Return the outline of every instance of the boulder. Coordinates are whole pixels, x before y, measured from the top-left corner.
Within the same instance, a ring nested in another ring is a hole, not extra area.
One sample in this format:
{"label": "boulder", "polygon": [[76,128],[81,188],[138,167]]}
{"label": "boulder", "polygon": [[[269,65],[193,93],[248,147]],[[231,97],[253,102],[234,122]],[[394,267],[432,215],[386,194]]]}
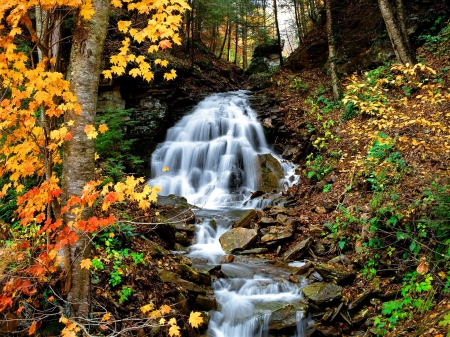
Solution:
{"label": "boulder", "polygon": [[189,291],[199,293],[205,294],[206,292],[203,288],[196,284],[192,282],[182,279],[181,276],[173,272],[162,269],[158,269],[157,272],[159,277],[163,282],[168,283],[173,283],[178,285]]}
{"label": "boulder", "polygon": [[309,248],[312,242],[312,238],[308,238],[296,244],[287,250],[282,256],[282,260],[284,261],[288,261],[300,258]]}
{"label": "boulder", "polygon": [[252,221],[256,219],[257,215],[257,213],[254,209],[250,209],[252,210],[249,210],[240,217],[240,219],[235,222],[234,221],[233,227],[236,228],[250,228],[250,225]]}
{"label": "boulder", "polygon": [[315,263],[315,270],[324,280],[329,281],[334,281],[341,284],[349,281],[355,276],[355,272],[349,270],[340,264],[334,263]]}
{"label": "boulder", "polygon": [[275,190],[280,191],[279,180],[285,177],[280,163],[277,159],[270,154],[258,154],[257,158],[259,162],[259,166],[260,170],[259,175],[259,184],[258,189],[264,191],[269,192]]}
{"label": "boulder", "polygon": [[206,311],[217,310],[217,302],[215,297],[210,295],[205,295],[199,294],[196,299],[194,306],[195,310]]}
{"label": "boulder", "polygon": [[251,247],[256,240],[258,236],[257,231],[253,229],[241,228],[234,228],[229,230],[223,234],[219,239],[220,244],[221,244],[224,251],[228,253],[231,253],[237,250],[244,250]]}
{"label": "boulder", "polygon": [[293,234],[293,230],[289,228],[285,227],[275,226],[270,226],[269,229],[268,233],[264,235],[261,239],[261,243],[264,243],[276,241],[288,238],[292,236]]}
{"label": "boulder", "polygon": [[209,273],[195,270],[189,266],[184,264],[181,264],[178,266],[181,271],[181,276],[187,280],[191,281],[195,283],[208,286],[211,285],[211,277]]}
{"label": "boulder", "polygon": [[238,252],[238,254],[242,255],[259,254],[267,253],[268,251],[268,249],[266,248],[255,248],[251,249]]}
{"label": "boulder", "polygon": [[328,303],[341,298],[342,294],[342,287],[339,286],[333,283],[321,282],[317,282],[307,286],[302,289],[302,291],[306,298],[307,298],[313,302],[318,305]]}

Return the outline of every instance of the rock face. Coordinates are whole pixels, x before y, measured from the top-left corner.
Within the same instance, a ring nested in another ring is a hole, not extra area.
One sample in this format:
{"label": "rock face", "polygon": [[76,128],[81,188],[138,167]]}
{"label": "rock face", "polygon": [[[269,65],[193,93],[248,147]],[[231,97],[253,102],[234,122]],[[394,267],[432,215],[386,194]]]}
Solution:
{"label": "rock face", "polygon": [[[246,71],[246,73],[250,75],[267,71],[272,67],[279,64],[280,48],[276,39],[272,39],[260,44],[255,48],[250,65]],[[282,44],[281,49],[284,48]]]}
{"label": "rock face", "polygon": [[260,179],[260,183],[257,189],[269,192],[275,190],[280,191],[279,184],[279,180],[285,177],[284,176],[280,162],[270,154],[261,154],[257,156],[261,168]]}
{"label": "rock face", "polygon": [[219,239],[221,245],[224,251],[228,253],[231,253],[237,250],[244,250],[251,247],[256,240],[258,236],[257,231],[253,229],[239,228],[234,228],[229,230],[222,235]]}
{"label": "rock face", "polygon": [[302,291],[305,296],[306,297],[313,302],[319,305],[320,304],[331,302],[340,298],[342,294],[342,288],[334,283],[318,282],[309,285],[303,288]]}
{"label": "rock face", "polygon": [[308,309],[306,305],[297,301],[296,303],[291,303],[287,304],[282,307],[272,311],[269,323],[269,329],[279,330],[282,329],[295,326],[297,323],[297,312],[302,311],[305,317]]}
{"label": "rock face", "polygon": [[249,228],[252,221],[253,220],[256,218],[257,214],[257,212],[253,209],[248,211],[243,215],[242,215],[240,219],[236,221],[233,225],[233,227],[238,228],[240,227],[245,228]]}

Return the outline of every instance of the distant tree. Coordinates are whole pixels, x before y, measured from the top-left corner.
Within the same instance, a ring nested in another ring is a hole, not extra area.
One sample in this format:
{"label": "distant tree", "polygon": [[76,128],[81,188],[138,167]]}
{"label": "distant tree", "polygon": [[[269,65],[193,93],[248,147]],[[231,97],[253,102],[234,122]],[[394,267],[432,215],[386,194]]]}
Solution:
{"label": "distant tree", "polygon": [[327,23],[326,22],[328,44],[329,54],[329,63],[330,71],[332,82],[332,87],[333,97],[335,101],[339,100],[342,92],[340,86],[339,79],[337,73],[336,59],[337,59],[335,48],[333,28],[332,9],[331,11],[332,4],[332,0],[325,0],[326,15]]}

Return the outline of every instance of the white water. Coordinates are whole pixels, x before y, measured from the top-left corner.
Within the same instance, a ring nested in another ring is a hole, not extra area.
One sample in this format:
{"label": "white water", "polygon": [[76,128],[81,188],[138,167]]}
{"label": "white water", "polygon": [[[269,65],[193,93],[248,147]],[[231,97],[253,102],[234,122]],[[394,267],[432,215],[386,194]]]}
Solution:
{"label": "white water", "polygon": [[[248,102],[248,95],[243,91],[239,91],[211,95],[196,106],[190,114],[184,117],[173,127],[168,130],[165,142],[160,144],[152,155],[151,164],[151,185],[162,187],[161,195],[175,194],[186,197],[189,203],[211,209],[215,209],[227,206],[241,206],[258,187],[261,179],[261,174],[257,159],[258,154],[272,153],[274,157],[278,158],[269,148],[265,140],[263,130]],[[287,179],[293,175],[294,165],[279,160],[287,178],[286,183],[291,184],[293,179]],[[162,173],[164,167],[169,167],[169,172]]]}
{"label": "white water", "polygon": [[[250,194],[257,189],[261,179],[257,159],[258,154],[269,153],[278,158],[268,147],[261,127],[254,112],[249,106],[247,94],[242,91],[210,95],[172,128],[168,130],[166,141],[158,146],[152,157],[152,178],[149,184],[162,187],[162,195],[174,194],[184,196],[190,203],[200,206],[204,209],[196,212],[196,218],[201,221],[196,226],[196,235],[195,244],[190,247],[189,257],[215,266],[225,254],[219,242],[220,236],[231,227],[232,222],[239,216],[230,207],[241,210],[247,201],[246,207],[256,207],[248,201]],[[300,290],[304,283],[291,283],[287,281],[290,271],[287,266],[275,267],[262,260],[251,263],[235,262],[222,265],[222,272],[226,277],[213,282],[214,294],[218,303],[218,311],[212,311],[207,334],[212,337],[262,337],[277,336],[276,331],[268,331],[272,311],[289,303],[295,303],[303,298]],[[292,328],[294,337],[306,337],[305,327],[308,322],[303,312],[297,312],[296,326]],[[288,178],[293,175],[294,165],[280,161],[287,178],[279,183],[296,181]],[[169,171],[163,174],[162,169],[169,166]]]}

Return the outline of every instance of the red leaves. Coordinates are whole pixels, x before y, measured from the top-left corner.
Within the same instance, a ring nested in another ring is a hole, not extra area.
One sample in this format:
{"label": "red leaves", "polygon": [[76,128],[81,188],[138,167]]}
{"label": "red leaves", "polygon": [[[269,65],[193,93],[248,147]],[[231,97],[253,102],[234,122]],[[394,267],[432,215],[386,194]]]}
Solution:
{"label": "red leaves", "polygon": [[7,308],[8,306],[12,306],[13,303],[12,298],[3,294],[1,294],[0,297],[0,312],[1,312]]}

